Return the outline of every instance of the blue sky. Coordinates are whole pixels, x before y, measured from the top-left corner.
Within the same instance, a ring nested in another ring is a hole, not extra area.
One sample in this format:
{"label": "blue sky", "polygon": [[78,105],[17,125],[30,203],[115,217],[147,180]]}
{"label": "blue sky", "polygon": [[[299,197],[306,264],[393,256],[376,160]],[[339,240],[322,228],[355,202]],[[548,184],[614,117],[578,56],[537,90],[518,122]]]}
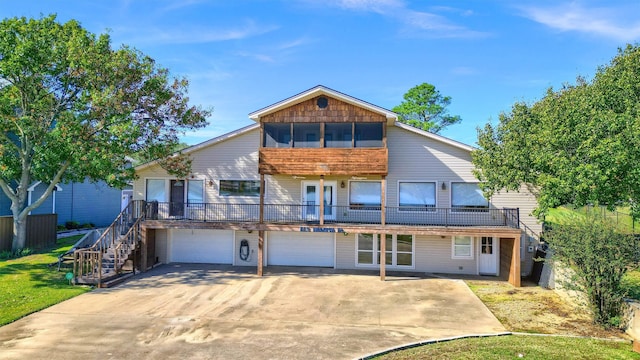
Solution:
{"label": "blue sky", "polygon": [[1,18],[17,16],[36,17],[56,12],[60,21],[75,19],[93,33],[109,32],[115,46],[126,43],[150,56],[177,76],[186,76],[191,82],[189,95],[193,103],[214,109],[208,128],[185,136],[183,141],[194,144],[250,124],[249,113],[320,84],[389,109],[400,103],[405,91],[423,82],[434,84],[441,93],[453,97],[449,112],[462,117],[462,122],[443,131],[443,135],[471,145],[476,143],[476,128],[494,121],[516,101],[532,102],[540,98],[548,87],[574,81],[578,74],[591,79],[598,66],[608,63],[620,47],[640,40],[640,1],[497,1],[310,0],[262,1],[149,0],[73,1],[0,0]]}

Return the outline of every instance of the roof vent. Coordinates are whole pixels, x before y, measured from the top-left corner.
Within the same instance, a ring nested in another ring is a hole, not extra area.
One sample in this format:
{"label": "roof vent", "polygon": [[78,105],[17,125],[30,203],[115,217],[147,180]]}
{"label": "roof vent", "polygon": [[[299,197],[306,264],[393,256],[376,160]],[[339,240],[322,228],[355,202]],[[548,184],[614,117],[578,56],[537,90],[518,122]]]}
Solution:
{"label": "roof vent", "polygon": [[327,108],[328,104],[328,100],[326,97],[322,96],[317,99],[317,104],[318,108],[323,109]]}

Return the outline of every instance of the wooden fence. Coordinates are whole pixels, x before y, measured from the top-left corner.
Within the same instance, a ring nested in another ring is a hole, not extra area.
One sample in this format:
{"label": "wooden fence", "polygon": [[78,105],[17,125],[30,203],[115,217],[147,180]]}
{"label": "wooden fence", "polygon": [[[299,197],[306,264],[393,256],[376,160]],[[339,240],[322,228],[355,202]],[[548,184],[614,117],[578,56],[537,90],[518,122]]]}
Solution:
{"label": "wooden fence", "polygon": [[[57,228],[56,230],[57,220],[57,214],[43,214],[41,215],[29,215],[27,219],[27,232],[26,247],[32,249],[40,249],[53,246],[56,242]],[[0,251],[11,251],[13,235],[13,218],[10,216],[0,216]]]}

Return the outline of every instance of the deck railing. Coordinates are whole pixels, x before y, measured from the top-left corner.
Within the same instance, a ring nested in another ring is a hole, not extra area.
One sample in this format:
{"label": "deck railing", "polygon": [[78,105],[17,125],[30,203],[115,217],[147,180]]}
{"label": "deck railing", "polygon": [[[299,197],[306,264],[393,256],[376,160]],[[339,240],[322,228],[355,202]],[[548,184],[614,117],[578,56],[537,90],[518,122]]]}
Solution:
{"label": "deck railing", "polygon": [[[467,208],[399,207],[387,206],[385,210],[385,224],[416,226],[494,226],[518,228],[519,223],[518,208]],[[214,222],[236,222],[241,223],[258,222],[260,218],[260,204],[192,203],[187,204],[150,202],[147,206],[147,219],[156,220],[180,220]],[[320,221],[320,205],[274,204],[264,204],[263,217],[265,223],[280,224],[315,223]],[[381,208],[374,206],[324,206],[323,223],[381,225]]]}

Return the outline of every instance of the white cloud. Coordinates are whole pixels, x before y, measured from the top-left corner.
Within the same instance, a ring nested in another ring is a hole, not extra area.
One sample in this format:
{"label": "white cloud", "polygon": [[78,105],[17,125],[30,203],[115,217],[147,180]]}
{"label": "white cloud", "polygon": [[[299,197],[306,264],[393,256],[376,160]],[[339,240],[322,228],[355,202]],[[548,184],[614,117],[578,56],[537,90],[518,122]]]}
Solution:
{"label": "white cloud", "polygon": [[275,30],[279,28],[278,26],[257,24],[253,21],[247,20],[244,25],[225,29],[215,29],[204,27],[186,27],[160,28],[156,27],[152,28],[122,28],[118,30],[122,37],[127,36],[123,34],[136,34],[134,38],[126,40],[128,43],[145,44],[190,44],[216,42],[232,40],[238,40],[261,35]]}
{"label": "white cloud", "polygon": [[640,7],[630,8],[596,7],[590,8],[576,2],[550,7],[539,7],[533,6],[520,8],[524,16],[534,21],[555,29],[562,31],[574,31],[598,35],[624,41],[631,41],[640,39],[640,21],[637,20],[637,15],[640,11]]}
{"label": "white cloud", "polygon": [[[403,25],[402,34],[410,36],[423,36],[443,38],[462,37],[473,37],[486,36],[485,33],[474,31],[450,21],[447,17],[438,14],[437,12],[446,12],[466,16],[473,15],[470,11],[457,9],[449,7],[432,7],[433,12],[417,11],[410,9],[406,2],[399,0],[331,0],[327,1],[322,1],[322,4],[353,11],[372,12],[395,20]],[[319,4],[319,0],[307,0],[307,2],[313,2]]]}

